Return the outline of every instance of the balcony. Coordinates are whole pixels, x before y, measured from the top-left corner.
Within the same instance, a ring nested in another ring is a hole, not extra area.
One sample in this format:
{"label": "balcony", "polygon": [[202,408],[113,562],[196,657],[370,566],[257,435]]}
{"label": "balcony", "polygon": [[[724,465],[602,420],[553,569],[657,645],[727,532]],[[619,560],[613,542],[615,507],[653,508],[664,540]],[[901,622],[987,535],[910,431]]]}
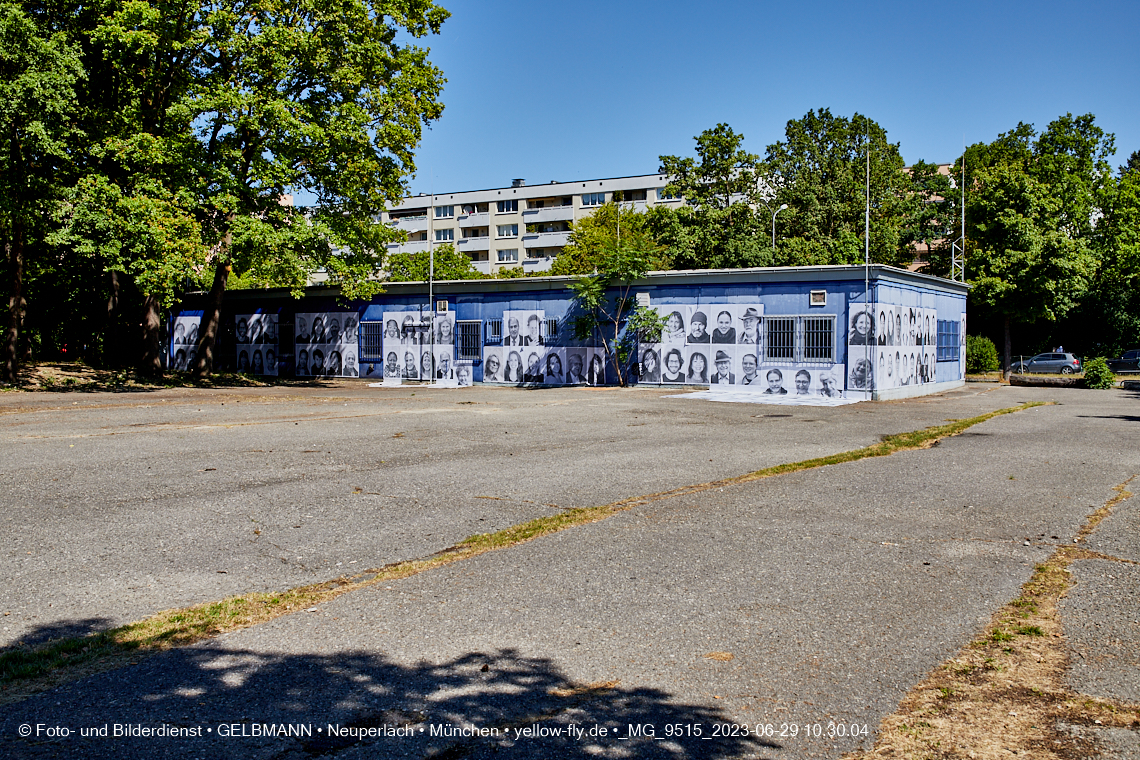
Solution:
{"label": "balcony", "polygon": [[492,272],[490,260],[472,261],[472,267],[483,274],[489,275]]}
{"label": "balcony", "polygon": [[408,232],[413,232],[426,231],[428,228],[428,216],[418,216],[416,217],[406,217],[389,222],[390,226]]}
{"label": "balcony", "polygon": [[477,212],[468,214],[459,214],[455,219],[460,227],[481,227],[489,225],[490,214],[487,212]]}
{"label": "balcony", "polygon": [[544,222],[567,221],[572,221],[574,217],[574,211],[572,206],[559,206],[539,209],[528,209],[523,212],[524,223],[529,224]]}
{"label": "balcony", "polygon": [[403,243],[391,243],[387,247],[389,253],[416,253],[428,251],[429,245],[429,241],[411,241]]}
{"label": "balcony", "polygon": [[562,247],[567,245],[568,239],[570,232],[564,231],[562,232],[536,233],[529,233],[523,236],[523,242],[524,248],[533,248]]}
{"label": "balcony", "polygon": [[535,259],[523,259],[522,266],[525,271],[548,271],[552,268],[553,258],[549,257]]}
{"label": "balcony", "polygon": [[461,252],[484,251],[489,251],[489,236],[483,236],[481,237],[462,238],[455,243],[456,250]]}

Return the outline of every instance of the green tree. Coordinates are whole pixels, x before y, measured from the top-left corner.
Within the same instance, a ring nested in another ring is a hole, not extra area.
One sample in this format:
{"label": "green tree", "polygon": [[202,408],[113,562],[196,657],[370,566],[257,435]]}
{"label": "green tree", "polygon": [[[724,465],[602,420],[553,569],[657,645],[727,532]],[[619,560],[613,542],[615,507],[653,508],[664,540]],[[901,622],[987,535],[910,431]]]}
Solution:
{"label": "green tree", "polygon": [[668,176],[667,192],[686,198],[685,205],[675,210],[655,207],[648,216],[650,230],[656,240],[666,247],[668,257],[673,267],[682,269],[743,267],[769,265],[772,259],[766,227],[768,202],[764,167],[757,156],[742,149],[744,136],[736,133],[727,124],[721,123],[695,137],[697,158],[660,155],[660,172]]}
{"label": "green tree", "polygon": [[575,222],[568,238],[567,244],[554,260],[550,273],[554,275],[580,275],[593,273],[598,268],[601,261],[620,239],[637,248],[655,252],[649,262],[650,269],[668,268],[668,262],[662,256],[650,232],[648,216],[620,203],[611,202],[598,207],[594,213]]}
{"label": "green tree", "polygon": [[658,253],[656,246],[648,243],[644,236],[609,240],[594,258],[595,273],[578,276],[570,285],[581,313],[574,321],[574,334],[580,340],[600,338],[607,361],[613,367],[621,387],[629,384],[629,373],[626,367],[639,339],[656,339],[664,324],[664,318],[654,310],[637,306],[632,290],[636,281],[645,277]]}
{"label": "green tree", "polygon": [[435,246],[431,256],[426,252],[394,254],[387,257],[385,264],[388,273],[387,280],[391,282],[427,282],[429,277],[429,269],[433,263],[429,258],[434,257],[434,281],[483,279],[487,277],[474,268],[471,259],[465,254],[456,252],[453,245],[448,242]]}
{"label": "green tree", "polygon": [[[195,374],[200,377],[211,373],[223,294],[231,271],[270,270],[300,293],[309,273],[322,268],[347,297],[368,297],[382,286],[374,276],[381,266],[383,245],[396,237],[391,229],[373,222],[387,203],[405,195],[405,178],[415,171],[413,152],[425,124],[441,115],[442,73],[427,59],[427,51],[402,40],[437,33],[449,13],[426,0],[339,0],[331,4],[305,0],[267,0],[252,5],[231,0],[214,0],[196,11],[207,34],[187,97],[172,109],[194,132],[186,154],[199,177],[197,206],[206,239],[212,248],[213,277],[198,346]],[[283,195],[299,189],[315,194],[319,205],[305,215],[279,202]]]}
{"label": "green tree", "polygon": [[1096,275],[1103,249],[1094,222],[1111,192],[1112,180],[1108,157],[1113,153],[1113,137],[1096,126],[1092,114],[1078,117],[1069,114],[1054,121],[1038,136],[1031,125],[1021,124],[988,145],[971,146],[964,154],[967,168],[966,219],[966,278],[974,287],[970,300],[981,307],[982,317],[999,320],[1004,337],[1003,366],[1008,374],[1012,359],[1012,324],[1054,323],[1070,314],[1082,300]]}
{"label": "green tree", "polygon": [[778,238],[776,265],[847,264],[863,262],[866,198],[866,176],[868,153],[870,162],[870,251],[873,262],[899,265],[909,263],[912,257],[910,243],[903,234],[911,185],[897,144],[888,143],[885,129],[872,120],[857,113],[849,119],[833,115],[827,108],[809,112],[801,119],[788,121],[784,140],[767,147],[766,160],[775,196],[771,203],[776,207],[786,203],[789,208],[776,216]]}
{"label": "green tree", "polygon": [[8,381],[16,380],[22,317],[25,307],[25,278],[29,248],[42,248],[46,222],[54,216],[65,194],[71,171],[71,154],[78,135],[75,126],[75,91],[83,72],[79,51],[62,31],[54,30],[27,13],[21,4],[0,3],[0,240],[4,246],[10,290],[0,377]]}

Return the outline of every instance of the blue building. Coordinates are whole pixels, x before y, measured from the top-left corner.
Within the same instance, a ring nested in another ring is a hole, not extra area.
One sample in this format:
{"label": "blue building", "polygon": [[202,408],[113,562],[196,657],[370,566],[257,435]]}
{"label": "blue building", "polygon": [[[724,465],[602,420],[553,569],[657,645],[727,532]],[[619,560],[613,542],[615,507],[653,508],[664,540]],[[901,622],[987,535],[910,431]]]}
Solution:
{"label": "blue building", "polygon": [[[652,272],[632,288],[638,303],[668,317],[664,334],[632,343],[626,370],[633,383],[702,386],[780,394],[821,394],[890,399],[938,392],[964,383],[966,284],[895,268],[875,265]],[[578,338],[572,325],[581,312],[565,276],[515,279],[435,282],[430,291],[427,283],[393,283],[368,302],[344,302],[335,288],[312,287],[298,300],[284,290],[228,291],[216,353],[217,368],[291,377],[334,376],[405,382],[424,380],[544,385],[617,383],[617,376],[598,335]],[[177,371],[191,362],[202,312],[193,296],[171,318],[170,366]]]}

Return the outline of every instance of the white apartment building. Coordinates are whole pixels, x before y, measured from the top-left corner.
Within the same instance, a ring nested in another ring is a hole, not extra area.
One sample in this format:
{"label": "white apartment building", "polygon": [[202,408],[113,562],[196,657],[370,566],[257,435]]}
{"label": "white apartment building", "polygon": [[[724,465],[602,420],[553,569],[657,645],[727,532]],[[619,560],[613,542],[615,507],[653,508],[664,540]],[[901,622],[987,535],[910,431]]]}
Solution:
{"label": "white apartment building", "polygon": [[555,257],[567,243],[572,223],[589,215],[599,206],[614,199],[614,192],[621,192],[621,201],[639,211],[659,203],[679,205],[682,199],[669,197],[663,192],[668,179],[662,173],[640,176],[528,185],[521,179],[513,180],[511,186],[484,190],[419,195],[410,197],[384,214],[383,221],[405,232],[408,242],[388,245],[388,253],[409,253],[425,251],[434,246],[449,243],[470,257],[477,270],[489,274],[506,267],[521,267],[528,271],[548,271]]}

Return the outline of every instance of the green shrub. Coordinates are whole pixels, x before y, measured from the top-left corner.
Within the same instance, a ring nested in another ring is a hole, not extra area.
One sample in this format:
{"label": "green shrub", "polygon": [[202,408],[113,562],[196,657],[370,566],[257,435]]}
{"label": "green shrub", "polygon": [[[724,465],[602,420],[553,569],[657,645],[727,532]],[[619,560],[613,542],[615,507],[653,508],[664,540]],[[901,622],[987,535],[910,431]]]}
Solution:
{"label": "green shrub", "polygon": [[994,344],[989,338],[982,336],[973,336],[967,335],[966,344],[966,373],[976,374],[997,371],[1001,366],[997,350]]}
{"label": "green shrub", "polygon": [[1108,389],[1115,385],[1116,378],[1114,374],[1108,367],[1106,360],[1102,357],[1098,357],[1087,362],[1084,366],[1084,377],[1086,387],[1092,389]]}

